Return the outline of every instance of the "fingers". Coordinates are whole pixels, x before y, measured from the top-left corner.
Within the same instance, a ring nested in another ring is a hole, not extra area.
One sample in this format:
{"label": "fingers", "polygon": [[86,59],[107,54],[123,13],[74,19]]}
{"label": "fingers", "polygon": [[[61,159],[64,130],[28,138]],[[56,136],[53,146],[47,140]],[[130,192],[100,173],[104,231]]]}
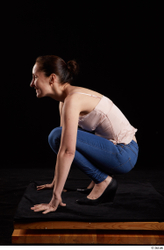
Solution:
{"label": "fingers", "polygon": [[50,184],[46,184],[35,187],[37,188],[37,191],[44,189],[49,189],[53,188],[53,184],[52,183]]}
{"label": "fingers", "polygon": [[[52,212],[55,212],[57,209],[57,207],[51,207],[47,209],[42,213],[45,214]],[[60,205],[61,206],[66,206],[66,204],[61,202]]]}
{"label": "fingers", "polygon": [[60,202],[60,206],[61,206],[65,207],[66,205],[66,203]]}
{"label": "fingers", "polygon": [[[44,211],[43,214],[47,214],[47,213],[56,211],[59,205],[63,207],[67,206],[65,205],[67,204],[63,203],[61,198],[57,198],[59,199],[53,197],[52,198],[49,204],[41,204],[33,205],[35,206],[31,207],[31,211],[32,210],[35,212],[39,212]],[[37,186],[41,188],[46,185],[41,185],[43,186]]]}
{"label": "fingers", "polygon": [[49,204],[41,204],[37,205],[33,205],[35,206],[31,207],[31,211],[32,210],[35,212],[39,212],[44,211],[43,214],[50,213],[48,212],[56,211],[57,207],[56,209],[54,208],[49,206]]}
{"label": "fingers", "polygon": [[56,208],[50,208],[48,209],[47,209],[42,213],[45,214],[56,211],[58,209]]}
{"label": "fingers", "polygon": [[67,190],[65,189],[63,189],[63,192],[67,192]]}
{"label": "fingers", "polygon": [[37,191],[41,190],[45,188],[46,188],[46,184],[44,185],[37,186]]}
{"label": "fingers", "polygon": [[43,211],[47,209],[47,204],[39,204],[37,205],[33,205],[35,206],[31,207],[31,210],[35,211],[33,212],[38,212]]}
{"label": "fingers", "polygon": [[33,205],[35,206],[31,207],[31,211],[32,210],[35,212],[39,212],[44,211],[43,214],[47,214],[47,213],[56,211],[57,209],[57,207],[53,207],[48,204],[39,204],[37,205]]}

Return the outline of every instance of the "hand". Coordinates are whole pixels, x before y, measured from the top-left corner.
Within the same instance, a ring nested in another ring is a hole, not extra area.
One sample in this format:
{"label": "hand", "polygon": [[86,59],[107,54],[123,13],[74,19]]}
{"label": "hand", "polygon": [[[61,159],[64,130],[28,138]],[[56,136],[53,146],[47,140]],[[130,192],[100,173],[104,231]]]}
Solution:
{"label": "hand", "polygon": [[46,184],[38,186],[37,187],[37,191],[44,189],[52,189],[54,185],[53,182],[50,184]]}
{"label": "hand", "polygon": [[61,206],[65,206],[67,205],[63,203],[61,198],[57,198],[56,196],[56,199],[53,195],[52,199],[49,204],[43,204],[33,205],[35,206],[31,207],[31,210],[35,210],[33,211],[36,212],[44,211],[43,214],[47,214],[47,213],[56,211],[59,205]]}
{"label": "hand", "polygon": [[[37,191],[45,189],[52,189],[54,185],[53,183],[49,184],[46,184],[38,186],[37,187]],[[67,190],[65,189],[63,189],[63,192],[67,192]]]}

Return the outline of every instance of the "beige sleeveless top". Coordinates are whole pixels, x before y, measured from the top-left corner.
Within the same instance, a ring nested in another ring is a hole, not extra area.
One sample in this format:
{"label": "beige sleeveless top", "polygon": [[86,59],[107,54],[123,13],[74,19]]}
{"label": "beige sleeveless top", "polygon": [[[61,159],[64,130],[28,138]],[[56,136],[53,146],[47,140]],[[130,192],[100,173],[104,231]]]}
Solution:
{"label": "beige sleeveless top", "polygon": [[118,107],[108,98],[104,96],[101,98],[97,96],[84,93],[80,92],[75,92],[77,93],[87,95],[96,98],[100,98],[100,100],[96,107],[91,112],[86,115],[82,116],[79,117],[79,123],[78,123],[81,128],[87,131],[95,131],[95,135],[105,138],[109,140],[115,144],[121,143],[125,144],[129,144],[132,140],[134,136],[137,131],[137,129],[132,126],[124,115]]}

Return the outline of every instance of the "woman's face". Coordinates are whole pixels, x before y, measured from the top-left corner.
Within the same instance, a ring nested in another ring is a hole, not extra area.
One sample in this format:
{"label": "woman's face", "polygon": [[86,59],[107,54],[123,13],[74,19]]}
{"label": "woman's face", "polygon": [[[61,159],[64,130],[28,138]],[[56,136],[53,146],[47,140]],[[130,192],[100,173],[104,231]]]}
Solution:
{"label": "woman's face", "polygon": [[49,77],[46,77],[44,73],[45,72],[39,71],[38,65],[36,64],[35,64],[32,70],[32,76],[33,76],[32,80],[30,84],[30,87],[32,87],[36,89],[36,96],[39,98],[46,96],[48,96],[51,90],[49,82]]}

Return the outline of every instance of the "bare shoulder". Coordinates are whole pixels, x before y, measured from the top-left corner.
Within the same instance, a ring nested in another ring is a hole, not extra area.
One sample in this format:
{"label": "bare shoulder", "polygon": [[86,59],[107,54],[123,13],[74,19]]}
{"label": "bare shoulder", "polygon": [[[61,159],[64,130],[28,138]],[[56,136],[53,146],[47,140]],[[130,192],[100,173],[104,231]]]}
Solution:
{"label": "bare shoulder", "polygon": [[[70,91],[68,96],[66,98],[64,102],[64,106],[68,106],[67,105],[71,108],[71,107],[77,110],[78,110],[80,115],[84,115],[92,111],[96,106],[100,100],[100,99],[103,95],[97,92],[86,88],[76,87]],[[100,97],[98,98],[92,98],[94,97]]]}
{"label": "bare shoulder", "polygon": [[77,110],[78,109],[80,110],[81,101],[79,99],[78,95],[74,94],[70,95],[69,95],[65,98],[64,103],[61,104],[61,107],[66,108],[72,108]]}
{"label": "bare shoulder", "polygon": [[[79,97],[80,94],[81,93],[85,94],[94,95],[101,98],[103,95],[102,94],[98,92],[87,88],[80,87],[76,86],[78,87],[74,87],[70,93],[70,95],[78,94]],[[80,93],[78,93],[79,91]],[[83,96],[84,98],[84,95]]]}
{"label": "bare shoulder", "polygon": [[69,95],[65,98],[64,102],[59,102],[59,112],[61,117],[63,113],[64,110],[64,113],[69,112],[70,112],[71,108],[72,110],[73,108],[74,112],[79,110],[79,114],[80,112],[80,105],[81,101],[80,103],[78,96],[74,94],[73,95]]}

